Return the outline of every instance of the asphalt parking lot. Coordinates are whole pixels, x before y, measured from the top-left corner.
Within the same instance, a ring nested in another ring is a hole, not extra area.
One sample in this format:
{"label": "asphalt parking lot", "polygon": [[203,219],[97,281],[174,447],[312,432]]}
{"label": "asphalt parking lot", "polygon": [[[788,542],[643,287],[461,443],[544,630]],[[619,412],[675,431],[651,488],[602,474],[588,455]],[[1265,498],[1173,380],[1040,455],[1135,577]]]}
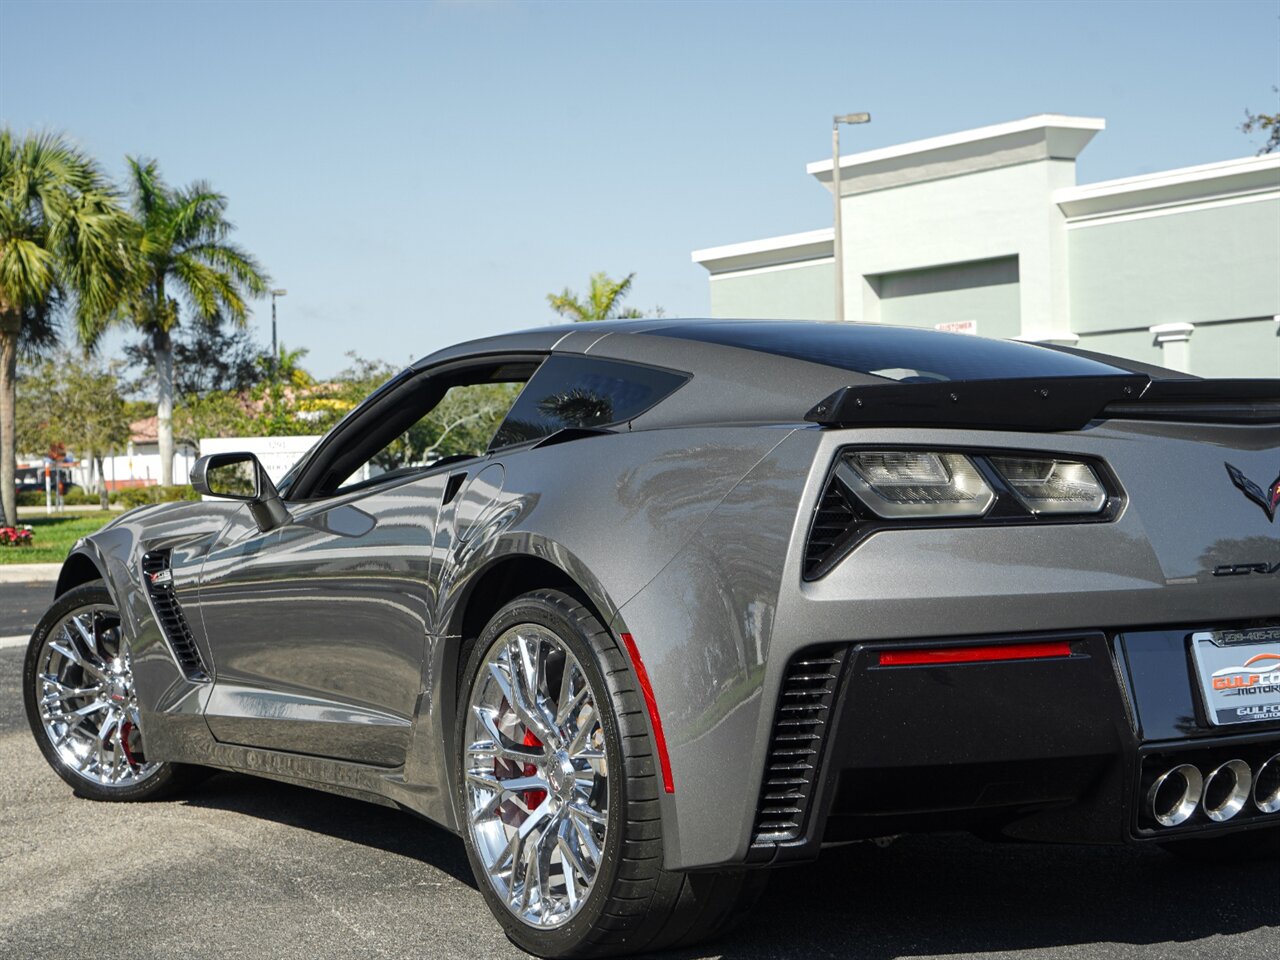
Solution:
{"label": "asphalt parking lot", "polygon": [[36,622],[52,601],[54,584],[50,582],[29,583],[0,583],[0,638],[17,636],[30,633]]}
{"label": "asphalt parking lot", "polygon": [[[21,649],[0,649],[0,937],[0,958],[134,957],[139,958],[506,958],[526,956],[502,937],[474,887],[460,840],[408,814],[239,775],[218,774],[185,797],[146,805],[109,805],[80,800],[47,767],[29,735],[20,699]],[[728,938],[673,957],[742,960],[794,958],[1013,958],[1020,960],[1200,958],[1254,960],[1280,959],[1280,870],[1275,864],[1211,868],[1186,864],[1153,850],[991,845],[967,837],[906,838],[885,849],[856,847],[833,850],[817,864],[777,873],[748,924]],[[14,585],[0,584],[0,611],[17,604]]]}

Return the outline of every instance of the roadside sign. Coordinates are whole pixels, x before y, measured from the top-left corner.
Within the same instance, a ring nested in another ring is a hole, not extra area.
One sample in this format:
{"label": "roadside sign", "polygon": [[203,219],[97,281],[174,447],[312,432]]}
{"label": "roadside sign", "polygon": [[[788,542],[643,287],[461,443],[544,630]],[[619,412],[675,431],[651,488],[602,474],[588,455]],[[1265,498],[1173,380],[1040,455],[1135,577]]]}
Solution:
{"label": "roadside sign", "polygon": [[938,331],[972,335],[978,335],[977,320],[962,320],[958,321],[943,322],[935,324],[934,329]]}

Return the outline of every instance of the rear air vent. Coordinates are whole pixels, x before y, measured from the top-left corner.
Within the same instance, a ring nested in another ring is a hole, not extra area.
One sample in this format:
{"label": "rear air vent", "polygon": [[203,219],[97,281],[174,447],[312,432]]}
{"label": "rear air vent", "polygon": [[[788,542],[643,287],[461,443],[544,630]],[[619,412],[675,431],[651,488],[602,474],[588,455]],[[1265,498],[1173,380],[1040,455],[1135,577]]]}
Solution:
{"label": "rear air vent", "polygon": [[804,558],[804,575],[806,579],[816,579],[826,573],[838,560],[841,552],[839,548],[847,538],[856,520],[855,508],[843,484],[837,481],[833,475],[829,480],[814,516]]}
{"label": "rear air vent", "polygon": [[142,559],[143,580],[159,626],[180,666],[188,679],[205,681],[208,676],[185,617],[174,593],[170,565],[170,550],[148,552]]}
{"label": "rear air vent", "polygon": [[818,776],[840,674],[848,649],[842,645],[808,649],[794,656],[788,665],[781,688],[755,822],[753,842],[759,846],[799,839],[803,834]]}

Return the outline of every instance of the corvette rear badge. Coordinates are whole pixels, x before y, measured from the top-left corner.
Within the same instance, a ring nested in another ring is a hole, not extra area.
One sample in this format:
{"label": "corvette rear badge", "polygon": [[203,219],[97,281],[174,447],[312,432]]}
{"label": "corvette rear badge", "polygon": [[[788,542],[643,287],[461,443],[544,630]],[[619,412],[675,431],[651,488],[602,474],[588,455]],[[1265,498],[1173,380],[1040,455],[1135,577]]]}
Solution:
{"label": "corvette rear badge", "polygon": [[1260,506],[1266,514],[1269,520],[1274,522],[1277,509],[1280,505],[1280,475],[1271,485],[1269,490],[1265,490],[1247,477],[1236,467],[1229,463],[1224,463],[1234,485],[1242,491],[1246,497]]}

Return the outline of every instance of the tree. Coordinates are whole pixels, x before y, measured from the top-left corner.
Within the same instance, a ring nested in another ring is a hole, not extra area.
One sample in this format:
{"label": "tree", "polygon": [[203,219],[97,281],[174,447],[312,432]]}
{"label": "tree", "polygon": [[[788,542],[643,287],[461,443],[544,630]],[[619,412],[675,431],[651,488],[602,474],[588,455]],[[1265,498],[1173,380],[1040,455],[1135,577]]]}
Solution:
{"label": "tree", "polygon": [[67,450],[96,467],[99,480],[97,488],[103,509],[108,506],[108,493],[104,484],[103,455],[127,443],[129,435],[129,421],[124,400],[120,393],[118,364],[105,364],[94,357],[63,351],[53,358],[45,358],[29,366],[19,379],[18,392],[23,401],[23,415],[18,420],[17,438],[22,448],[43,453],[61,448]]}
{"label": "tree", "polygon": [[[257,386],[266,376],[264,364],[269,365],[269,354],[263,352],[250,329],[236,325],[198,323],[180,328],[172,340],[175,397],[180,398],[222,391],[245,391]],[[156,366],[152,342],[148,339],[124,346],[124,353],[131,367],[141,370],[149,386],[155,376]],[[137,389],[142,385],[133,383],[131,389]]]}
{"label": "tree", "polygon": [[201,438],[261,435],[255,402],[251,394],[227,390],[188,394],[175,406],[174,419],[175,436],[195,447]]}
{"label": "tree", "polygon": [[15,492],[17,358],[20,350],[36,352],[56,342],[61,312],[71,309],[81,341],[91,342],[95,331],[113,311],[131,282],[131,262],[127,251],[134,227],[96,163],[57,134],[36,134],[17,139],[8,128],[0,130],[0,500],[6,525],[17,524]]}
{"label": "tree", "polygon": [[259,358],[260,367],[268,377],[259,388],[258,404],[260,409],[255,426],[258,435],[272,436],[303,435],[316,433],[316,423],[324,417],[324,410],[312,409],[314,378],[299,364],[309,351],[305,348],[290,350],[281,342],[275,359],[266,354]]}
{"label": "tree", "polygon": [[169,187],[161,177],[156,162],[128,157],[132,211],[137,224],[132,252],[137,264],[138,281],[120,313],[147,338],[156,373],[157,422],[162,485],[172,485],[172,463],[174,452],[173,416],[175,393],[173,335],[180,322],[180,307],[172,292],[180,293],[193,320],[210,326],[227,320],[241,327],[247,322],[246,296],[260,296],[267,290],[269,279],[252,255],[228,239],[234,227],[225,217],[227,199],[201,181],[179,189]]}
{"label": "tree", "polygon": [[612,280],[602,271],[591,275],[589,293],[584,301],[566,287],[561,294],[548,294],[547,299],[553,311],[575,322],[589,322],[616,319],[638,318],[643,316],[642,312],[634,308],[622,306],[622,301],[629,295],[635,272],[620,280]]}
{"label": "tree", "polygon": [[[1258,155],[1268,154],[1280,148],[1280,111],[1270,115],[1262,113],[1256,114],[1246,109],[1246,119],[1240,126],[1241,131],[1247,134],[1255,130],[1267,134],[1267,138],[1258,150]],[[1273,87],[1273,92],[1280,93],[1280,88]]]}

